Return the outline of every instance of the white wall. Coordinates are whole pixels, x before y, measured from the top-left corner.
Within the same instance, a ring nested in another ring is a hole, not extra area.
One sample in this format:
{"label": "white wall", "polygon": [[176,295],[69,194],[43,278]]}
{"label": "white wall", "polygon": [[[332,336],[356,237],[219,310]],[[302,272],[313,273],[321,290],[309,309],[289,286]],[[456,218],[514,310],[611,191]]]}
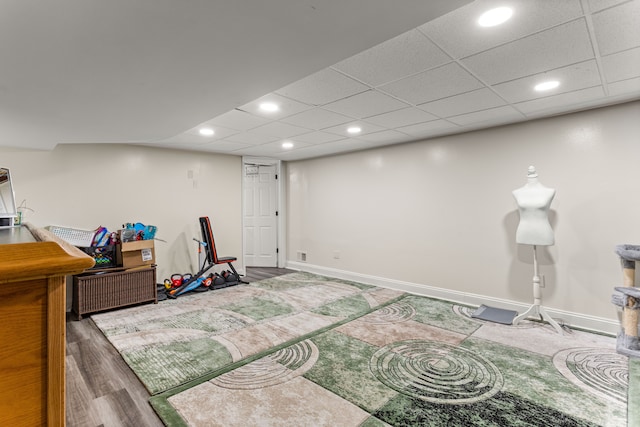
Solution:
{"label": "white wall", "polygon": [[219,256],[238,256],[237,268],[242,269],[241,157],[188,152],[134,146],[105,144],[88,144],[84,145],[60,145],[51,151],[24,151],[12,149],[0,149],[0,166],[9,168],[12,176],[17,205],[24,201],[33,212],[26,211],[25,220],[37,226],[58,225],[84,229],[94,229],[101,225],[115,231],[126,222],[139,222],[158,226],[157,238],[164,240],[155,242],[158,282],[174,273],[193,273],[198,270],[197,245],[193,238],[201,239],[198,217],[210,216]]}
{"label": "white wall", "polygon": [[[615,320],[618,312],[610,302],[613,287],[622,284],[619,261],[613,250],[617,243],[640,243],[640,101],[590,111],[397,146],[288,164],[288,257],[291,266],[357,274],[446,289],[458,293],[478,294],[498,300],[532,304],[533,247],[515,244],[518,213],[511,191],[525,184],[528,165],[536,165],[542,183],[557,190],[550,217],[556,236],[556,246],[539,248],[540,273],[545,276],[546,286],[543,290],[543,305],[557,310]],[[307,252],[306,264],[297,261],[297,251]]]}
{"label": "white wall", "polygon": [[[616,320],[616,310],[610,302],[611,290],[621,282],[620,266],[612,248],[619,243],[640,243],[640,101],[565,116],[346,155],[289,163],[286,168],[289,265],[296,264],[296,251],[307,251],[307,262],[296,265],[402,282],[437,288],[523,304],[531,304],[532,248],[514,244],[518,215],[511,191],[525,184],[526,170],[531,163],[538,168],[541,182],[557,190],[551,214],[557,245],[539,250],[540,270],[547,280],[542,303],[551,309]],[[159,281],[175,272],[196,272],[196,245],[192,238],[200,238],[198,216],[210,216],[221,254],[239,257],[238,267],[242,270],[241,161],[239,157],[107,144],[63,145],[46,152],[0,148],[0,166],[11,168],[18,205],[24,200],[34,212],[26,212],[26,220],[38,226],[59,225],[88,229],[103,225],[112,230],[131,220],[159,226],[158,237],[167,242],[156,242]]]}

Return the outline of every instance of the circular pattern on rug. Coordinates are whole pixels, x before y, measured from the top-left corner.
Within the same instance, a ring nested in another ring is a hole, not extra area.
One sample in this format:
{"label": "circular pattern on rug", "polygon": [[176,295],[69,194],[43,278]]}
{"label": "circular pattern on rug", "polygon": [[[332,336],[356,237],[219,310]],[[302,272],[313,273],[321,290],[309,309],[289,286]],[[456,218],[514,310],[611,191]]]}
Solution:
{"label": "circular pattern on rug", "polygon": [[471,308],[464,306],[457,305],[453,304],[452,307],[453,312],[459,316],[467,318],[471,318],[471,315],[475,310]]}
{"label": "circular pattern on rug", "polygon": [[419,340],[408,340],[391,343],[377,351],[370,360],[370,369],[375,376],[386,385],[403,394],[433,403],[462,404],[477,402],[488,399],[500,391],[504,384],[503,375],[493,363],[481,356],[466,349],[439,342]]}
{"label": "circular pattern on rug", "polygon": [[319,350],[311,340],[305,340],[250,363],[246,365],[210,380],[211,383],[223,388],[248,390],[268,387],[284,383],[307,372],[318,361]]}
{"label": "circular pattern on rug", "polygon": [[416,314],[415,308],[408,303],[398,302],[379,309],[357,320],[371,324],[385,324],[405,322],[413,318]]}
{"label": "circular pattern on rug", "polygon": [[596,395],[622,403],[626,402],[629,376],[628,369],[628,357],[618,354],[614,349],[592,348],[574,348],[561,351],[555,354],[553,358],[554,365],[563,376],[582,389]]}

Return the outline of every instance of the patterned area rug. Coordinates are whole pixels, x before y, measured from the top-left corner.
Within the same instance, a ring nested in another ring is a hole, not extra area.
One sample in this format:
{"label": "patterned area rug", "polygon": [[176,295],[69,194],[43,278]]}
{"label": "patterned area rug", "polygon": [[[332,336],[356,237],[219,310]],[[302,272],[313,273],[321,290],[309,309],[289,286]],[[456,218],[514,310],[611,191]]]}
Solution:
{"label": "patterned area rug", "polygon": [[[481,426],[626,426],[627,420],[628,358],[615,353],[615,338],[575,331],[559,335],[550,326],[535,322],[523,322],[515,327],[469,318],[470,309],[442,301],[300,273],[256,283],[245,288],[265,291],[262,298],[271,300],[282,292],[289,292],[288,299],[281,296],[276,301],[298,301],[288,314],[270,310],[252,312],[241,287],[217,298],[215,292],[195,295],[192,304],[208,295],[224,301],[216,306],[221,313],[231,311],[248,323],[240,328],[226,316],[207,315],[207,338],[223,346],[206,346],[202,353],[179,352],[185,360],[212,359],[196,378],[151,398],[152,405],[168,426]],[[93,316],[141,378],[142,349],[150,350],[151,365],[158,363],[156,346],[164,347],[171,340],[156,342],[157,333],[147,338],[135,319],[137,309],[110,314],[109,322],[104,322],[106,315]],[[325,286],[349,291],[346,295],[329,297],[324,294]],[[308,316],[322,318],[322,322],[304,322]],[[227,349],[227,357],[218,357],[222,348]],[[120,318],[122,324],[104,327]],[[261,344],[252,346],[241,344],[257,341]],[[175,324],[162,330],[182,328]],[[241,339],[232,340],[234,330]],[[163,321],[149,321],[157,325]]]}
{"label": "patterned area rug", "polygon": [[249,357],[339,322],[361,315],[400,296],[400,292],[338,279],[331,279],[302,272],[298,272],[253,283],[202,293],[191,293],[174,300],[166,300],[156,305],[146,305],[94,315],[93,321],[119,352],[152,395],[168,390]]}

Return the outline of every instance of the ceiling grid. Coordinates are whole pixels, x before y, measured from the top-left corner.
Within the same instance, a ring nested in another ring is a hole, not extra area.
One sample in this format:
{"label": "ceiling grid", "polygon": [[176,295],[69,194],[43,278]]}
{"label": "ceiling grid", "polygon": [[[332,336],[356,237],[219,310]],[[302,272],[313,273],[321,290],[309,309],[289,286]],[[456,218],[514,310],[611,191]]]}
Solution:
{"label": "ceiling grid", "polygon": [[[92,40],[93,27],[81,17],[96,15],[90,3],[74,11],[74,20],[63,18],[64,26],[52,22],[46,8],[26,13],[21,3],[14,3],[0,24],[0,47],[10,65],[0,72],[0,145],[50,149],[59,143],[127,143],[186,150],[246,156],[264,156],[282,160],[298,160],[420,140],[567,113],[640,99],[640,0],[435,0],[428,2],[409,0],[390,8],[388,0],[361,0],[320,4],[313,10],[282,0],[266,3],[256,0],[229,3],[203,2],[192,9],[169,3],[159,6],[151,0],[141,0],[133,10],[126,0],[115,0],[99,7],[110,10],[100,28],[119,28],[118,36],[109,38],[103,30]],[[481,14],[500,5],[510,7],[511,19],[490,28],[477,25]],[[18,67],[22,57],[38,58],[38,48],[46,61],[28,69]],[[557,80],[558,86],[545,92],[536,92],[533,87],[546,80]],[[37,27],[41,45],[25,37],[25,30]],[[157,22],[165,22],[174,15],[172,34],[167,34]],[[50,38],[54,47],[65,41],[64,56],[51,54]],[[264,101],[279,106],[277,111],[262,111]],[[261,10],[260,21],[248,11]],[[147,29],[143,37],[134,39],[141,29]],[[200,134],[201,128],[209,128],[209,135]],[[28,17],[35,23],[20,22]],[[105,69],[111,61],[114,70]]]}

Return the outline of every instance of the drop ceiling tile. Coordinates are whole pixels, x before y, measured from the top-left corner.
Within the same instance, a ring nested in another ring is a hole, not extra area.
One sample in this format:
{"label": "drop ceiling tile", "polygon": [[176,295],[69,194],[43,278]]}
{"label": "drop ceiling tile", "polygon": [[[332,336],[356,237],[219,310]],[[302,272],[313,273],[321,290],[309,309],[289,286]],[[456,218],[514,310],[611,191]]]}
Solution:
{"label": "drop ceiling tile", "polygon": [[357,138],[358,139],[370,142],[386,142],[390,144],[408,141],[412,139],[412,137],[404,133],[393,130],[384,130],[384,131],[367,134]]}
{"label": "drop ceiling tile", "polygon": [[450,62],[450,58],[432,42],[421,33],[414,29],[336,64],[335,68],[372,86],[376,86],[389,82]]}
{"label": "drop ceiling tile", "polygon": [[[493,88],[498,94],[511,103],[515,103],[545,97],[562,93],[571,92],[595,86],[600,85],[601,81],[597,65],[595,60],[591,60],[539,74],[514,80],[493,86]],[[547,92],[536,92],[533,87],[537,84],[548,80],[557,80],[561,83],[557,88]]]}
{"label": "drop ceiling tile", "polygon": [[456,63],[451,63],[441,67],[418,74],[380,87],[381,90],[415,105],[448,97],[480,88],[482,85],[479,81]]}
{"label": "drop ceiling tile", "polygon": [[[208,124],[210,122],[206,122],[187,131],[162,141],[160,142],[173,142],[187,144],[205,144],[219,139],[223,139],[227,137],[238,133],[237,130],[226,128],[219,126],[212,126]],[[215,132],[214,135],[208,136],[201,135],[198,130],[202,127],[213,127]]]}
{"label": "drop ceiling tile", "polygon": [[309,129],[296,126],[281,122],[275,121],[253,129],[252,130],[253,133],[281,138],[288,138],[306,133],[310,133],[309,132],[314,129]]}
{"label": "drop ceiling tile", "polygon": [[251,144],[246,144],[225,140],[217,141],[202,146],[203,149],[206,150],[218,152],[226,152],[230,153],[239,150],[251,147]]}
{"label": "drop ceiling tile", "polygon": [[370,90],[326,105],[323,108],[348,116],[360,119],[396,110],[407,107],[408,105],[400,101],[389,96],[374,90]]}
{"label": "drop ceiling tile", "polygon": [[238,150],[233,153],[238,155],[245,156],[251,156],[262,157],[260,156],[269,157],[277,157],[277,154],[281,152],[272,148],[263,148],[263,146],[259,146],[255,147],[252,147]]}
{"label": "drop ceiling tile", "polygon": [[634,78],[625,80],[609,84],[608,86],[609,96],[618,96],[625,95],[624,97],[625,99],[640,98],[640,78]]}
{"label": "drop ceiling tile", "polygon": [[[276,120],[293,115],[312,108],[312,106],[284,97],[275,93],[271,93],[251,102],[239,107],[240,110],[245,111],[251,114],[263,117],[272,120]],[[259,106],[264,102],[269,102],[277,104],[279,108],[279,111],[271,112],[263,111]]]}
{"label": "drop ceiling tile", "polygon": [[592,13],[617,5],[628,0],[588,0],[589,9]]}
{"label": "drop ceiling tile", "polygon": [[365,121],[387,128],[393,128],[425,122],[437,119],[437,117],[424,111],[414,107],[411,107],[403,109],[370,117],[368,117]]}
{"label": "drop ceiling tile", "polygon": [[255,116],[246,112],[235,109],[216,117],[208,122],[215,126],[222,126],[239,130],[247,130],[270,122],[269,120],[261,117]]}
{"label": "drop ceiling tile", "polygon": [[514,122],[517,121],[524,120],[525,116],[510,106],[502,106],[494,108],[471,113],[449,118],[448,120],[459,125],[464,126],[481,123],[495,125]]}
{"label": "drop ceiling tile", "polygon": [[640,76],[640,48],[635,48],[629,50],[602,57],[601,60],[603,67],[605,79],[608,83],[624,80]]}
{"label": "drop ceiling tile", "polygon": [[604,91],[600,85],[595,87],[581,90],[537,99],[514,104],[514,107],[529,117],[536,117],[545,114],[552,114],[560,112],[571,111],[571,106],[575,109],[579,108],[583,103],[587,103],[604,96]]}
{"label": "drop ceiling tile", "polygon": [[[261,155],[287,160],[330,155],[477,129],[589,108],[640,99],[640,37],[636,28],[640,0],[475,0],[464,7],[316,73],[207,122],[218,132],[209,140],[197,134],[197,127],[155,145],[169,148],[222,153],[226,155]],[[491,5],[515,5],[514,17],[503,25],[489,29],[476,27],[477,16]],[[561,93],[531,95],[530,88],[538,75],[562,75]],[[257,110],[258,102],[274,97],[287,106],[274,117]],[[347,137],[346,126],[358,122],[365,131],[356,137]],[[296,144],[295,149],[284,151],[281,146],[282,139],[289,139]],[[602,87],[597,80],[598,75],[608,83]],[[393,105],[387,105],[372,98],[381,98]],[[583,17],[583,11],[593,16]]]}
{"label": "drop ceiling tile", "polygon": [[350,117],[320,108],[314,108],[284,119],[281,121],[294,125],[304,127],[310,129],[318,130],[348,122],[353,120],[354,118]]}
{"label": "drop ceiling tile", "polygon": [[417,139],[409,136],[404,136],[406,137],[402,141],[394,142],[387,141],[382,139],[380,140],[366,140],[367,144],[366,149],[382,147],[386,147],[394,145],[403,144],[401,143],[411,142],[416,140]]}
{"label": "drop ceiling tile", "polygon": [[[583,11],[579,0],[563,0],[559,1],[545,0],[487,0],[474,2],[429,22],[417,28],[427,35],[447,53],[457,59],[487,50],[508,42],[527,36],[553,26],[561,24],[581,16]],[[478,26],[477,21],[481,14],[497,6],[510,6],[513,10],[513,17],[502,25],[488,28]]]}
{"label": "drop ceiling tile", "polygon": [[593,14],[592,19],[599,51],[601,55],[606,55],[640,46],[640,0],[636,0]]}
{"label": "drop ceiling tile", "polygon": [[[274,142],[262,145],[258,147],[261,150],[269,150],[274,153],[278,153],[285,152],[305,147],[313,145],[295,140],[291,140],[287,139],[288,140],[281,140]],[[291,148],[285,148],[281,146],[285,141],[293,143],[295,145]]]}
{"label": "drop ceiling tile", "polygon": [[489,88],[483,88],[431,102],[418,105],[417,107],[442,118],[454,116],[500,106],[507,103]]}
{"label": "drop ceiling tile", "polygon": [[276,91],[276,93],[306,104],[317,106],[322,105],[366,91],[369,87],[361,83],[330,68],[327,68],[311,75]]}
{"label": "drop ceiling tile", "polygon": [[396,130],[414,137],[418,138],[430,136],[434,134],[439,133],[445,131],[453,130],[457,130],[461,129],[458,125],[445,120],[439,119],[441,120],[437,120],[419,124],[401,127]]}
{"label": "drop ceiling tile", "polygon": [[530,36],[463,59],[462,63],[473,73],[486,83],[491,85],[550,70],[574,63],[585,61],[594,57],[589,35],[584,19],[580,19]]}
{"label": "drop ceiling tile", "polygon": [[340,139],[344,139],[343,136],[332,133],[324,132],[320,131],[316,131],[305,134],[296,136],[294,139],[297,141],[305,142],[311,144],[318,144],[335,141]]}
{"label": "drop ceiling tile", "polygon": [[352,138],[348,138],[338,141],[329,143],[316,146],[321,149],[331,147],[333,152],[337,153],[346,152],[365,149],[371,146],[369,142],[360,140]]}
{"label": "drop ceiling tile", "polygon": [[260,145],[275,141],[279,138],[277,137],[260,134],[258,134],[248,131],[250,132],[243,132],[224,138],[228,141],[242,143],[250,145]]}
{"label": "drop ceiling tile", "polygon": [[310,158],[317,158],[322,156],[322,154],[308,153],[306,148],[300,150],[296,150],[286,153],[280,155],[276,157],[277,159],[291,162],[300,160],[304,160]]}
{"label": "drop ceiling tile", "polygon": [[283,160],[291,161],[313,157],[327,156],[331,155],[344,153],[364,149],[369,147],[370,143],[363,141],[352,139],[344,139],[339,141],[316,145],[285,153],[278,157]]}
{"label": "drop ceiling tile", "polygon": [[[305,150],[306,145],[299,143],[292,148],[282,148],[282,142],[278,142],[276,143],[272,143],[256,147],[252,147],[236,151],[234,154],[244,155],[259,156],[264,156],[278,158],[280,159],[288,154],[295,152],[299,150]],[[309,146],[312,148],[315,146]]]}
{"label": "drop ceiling tile", "polygon": [[[206,122],[188,131],[190,133],[199,137],[203,141],[211,141],[225,138],[238,133],[238,130],[232,129],[217,125],[214,125],[209,122]],[[211,127],[214,131],[214,135],[208,136],[204,136],[199,133],[200,129],[204,127]]]}
{"label": "drop ceiling tile", "polygon": [[332,133],[344,137],[356,137],[350,133],[346,130],[352,126],[357,126],[361,128],[361,132],[357,135],[359,136],[364,135],[370,133],[377,132],[385,130],[383,127],[362,121],[354,121],[329,128],[324,129],[323,131],[328,133]]}

